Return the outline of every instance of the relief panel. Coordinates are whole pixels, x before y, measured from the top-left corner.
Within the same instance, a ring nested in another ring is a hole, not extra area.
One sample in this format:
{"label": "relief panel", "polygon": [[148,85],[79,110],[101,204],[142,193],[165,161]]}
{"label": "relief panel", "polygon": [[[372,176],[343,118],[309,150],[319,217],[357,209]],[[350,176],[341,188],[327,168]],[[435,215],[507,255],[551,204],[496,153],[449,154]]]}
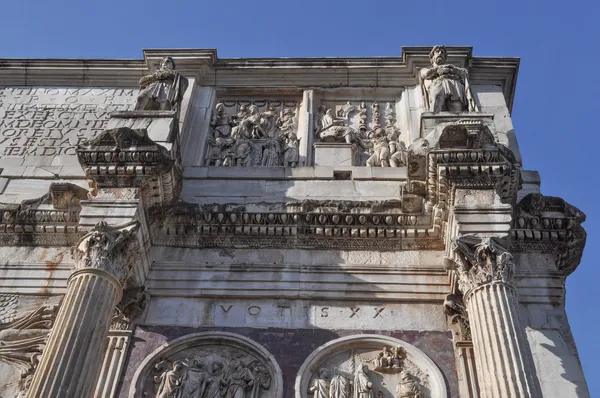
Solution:
{"label": "relief panel", "polygon": [[320,347],[309,356],[302,366],[296,379],[295,392],[296,398],[373,398],[377,397],[396,398],[445,398],[447,395],[445,382],[443,376],[433,361],[415,347],[401,340],[385,336],[375,335],[356,335],[335,340]]}
{"label": "relief panel", "polygon": [[218,397],[241,398],[283,397],[283,384],[281,370],[273,357],[261,346],[249,339],[232,333],[216,333],[206,332],[188,335],[174,340],[160,347],[145,359],[135,374],[130,394],[131,398],[141,396],[161,398],[173,397],[186,398],[214,398]]}

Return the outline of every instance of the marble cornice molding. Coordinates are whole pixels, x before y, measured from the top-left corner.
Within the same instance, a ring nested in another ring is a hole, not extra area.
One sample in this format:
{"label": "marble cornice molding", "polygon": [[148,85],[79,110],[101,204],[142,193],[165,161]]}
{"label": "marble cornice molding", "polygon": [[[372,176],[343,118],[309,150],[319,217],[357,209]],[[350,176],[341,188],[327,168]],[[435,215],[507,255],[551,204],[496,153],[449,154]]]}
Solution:
{"label": "marble cornice molding", "polygon": [[[196,79],[200,85],[223,87],[342,87],[346,86],[361,87],[394,87],[413,86],[418,84],[417,74],[419,69],[429,65],[428,54],[432,47],[402,47],[402,55],[393,57],[327,58],[218,58],[216,49],[147,49],[143,51],[144,59],[0,59],[0,85],[21,86],[50,85],[70,87],[137,87],[139,79],[150,71],[155,70],[164,56],[171,56],[177,64],[177,69],[185,76]],[[472,57],[472,47],[447,47],[449,61],[470,68],[472,84],[500,84],[510,110],[513,102],[519,59],[507,57]]]}
{"label": "marble cornice molding", "polygon": [[75,262],[75,274],[80,272],[100,270],[105,272],[117,281],[122,288],[133,273],[133,269],[140,260],[141,255],[136,235],[140,226],[139,221],[135,220],[120,225],[110,226],[104,221],[100,222],[80,240],[78,244],[71,249],[71,253]]}
{"label": "marble cornice molding", "polygon": [[140,188],[145,208],[154,210],[170,206],[178,199],[182,186],[181,169],[178,164],[176,149],[168,150],[148,137],[147,129],[132,129],[125,126],[106,130],[94,139],[81,144],[76,148],[78,159],[87,177],[92,180],[97,188]]}
{"label": "marble cornice molding", "polygon": [[83,233],[79,224],[80,214],[82,207],[80,202],[88,198],[88,191],[80,186],[70,183],[51,183],[48,192],[39,198],[23,201],[19,204],[0,203],[0,212],[3,216],[0,220],[0,245],[12,245],[69,246],[74,244],[82,237]]}
{"label": "marble cornice molding", "polygon": [[581,224],[585,221],[586,215],[581,211],[561,198],[546,196],[539,193],[531,193],[523,198],[515,207],[515,215],[510,233],[511,238],[510,249],[515,252],[534,251],[552,253],[555,259],[557,270],[560,274],[567,276],[575,270],[580,263],[587,237],[587,233]]}

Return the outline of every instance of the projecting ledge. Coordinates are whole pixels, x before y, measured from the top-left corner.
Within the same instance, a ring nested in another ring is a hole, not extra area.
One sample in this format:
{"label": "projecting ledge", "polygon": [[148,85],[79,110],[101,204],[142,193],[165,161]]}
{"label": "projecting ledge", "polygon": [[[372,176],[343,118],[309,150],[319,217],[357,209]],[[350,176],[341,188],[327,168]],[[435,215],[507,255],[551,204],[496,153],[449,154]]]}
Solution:
{"label": "projecting ledge", "polygon": [[199,180],[206,179],[256,180],[284,180],[288,179],[297,180],[378,180],[403,181],[407,179],[407,167],[392,168],[382,167],[369,167],[347,166],[332,167],[328,166],[309,166],[307,167],[191,167],[186,167],[183,172],[183,178]]}

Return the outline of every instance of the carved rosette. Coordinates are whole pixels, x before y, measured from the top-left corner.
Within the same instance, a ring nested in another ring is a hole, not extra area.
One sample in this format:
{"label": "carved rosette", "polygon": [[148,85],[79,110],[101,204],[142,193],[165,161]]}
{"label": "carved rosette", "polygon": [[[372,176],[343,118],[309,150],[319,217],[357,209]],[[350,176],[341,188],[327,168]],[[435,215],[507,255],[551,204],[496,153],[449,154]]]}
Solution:
{"label": "carved rosette", "polygon": [[470,293],[477,287],[491,283],[502,283],[514,289],[514,272],[515,266],[512,255],[504,248],[492,238],[483,238],[478,242],[468,238],[459,238],[454,243],[455,247],[454,249],[458,259],[458,265],[457,269],[459,288],[465,295],[467,299]]}
{"label": "carved rosette", "polygon": [[72,249],[72,254],[75,261],[75,270],[98,269],[105,271],[117,280],[123,286],[130,275],[134,264],[138,261],[139,253],[137,242],[135,238],[139,223],[135,221],[119,226],[109,226],[104,220],[96,225],[93,229],[82,238],[77,246]]}

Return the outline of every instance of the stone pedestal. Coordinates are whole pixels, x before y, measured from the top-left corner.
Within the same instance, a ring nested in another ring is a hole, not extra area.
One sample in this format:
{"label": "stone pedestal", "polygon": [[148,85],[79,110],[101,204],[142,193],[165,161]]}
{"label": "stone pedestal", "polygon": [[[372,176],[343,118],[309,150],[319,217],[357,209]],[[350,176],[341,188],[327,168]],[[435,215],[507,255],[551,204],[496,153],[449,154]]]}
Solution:
{"label": "stone pedestal", "polygon": [[514,266],[512,255],[493,240],[487,238],[472,246],[458,240],[457,249],[461,262],[457,271],[459,275],[459,287],[463,292],[469,319],[481,396],[489,398],[522,397],[535,398],[542,396],[536,374],[532,356],[525,331],[519,314],[516,289],[514,283]]}
{"label": "stone pedestal", "polygon": [[68,287],[39,365],[36,371],[27,396],[33,398],[69,398],[90,397],[101,369],[105,343],[116,304],[120,301],[123,290],[122,286],[129,275],[136,253],[130,244],[136,241],[132,237],[137,227],[137,221],[118,228],[107,227],[106,223],[100,223],[80,241],[79,245],[73,250],[77,268],[69,278]]}
{"label": "stone pedestal", "polygon": [[321,142],[313,144],[314,150],[314,166],[328,166],[332,167],[343,166],[356,166],[356,147],[352,144],[333,142]]}

